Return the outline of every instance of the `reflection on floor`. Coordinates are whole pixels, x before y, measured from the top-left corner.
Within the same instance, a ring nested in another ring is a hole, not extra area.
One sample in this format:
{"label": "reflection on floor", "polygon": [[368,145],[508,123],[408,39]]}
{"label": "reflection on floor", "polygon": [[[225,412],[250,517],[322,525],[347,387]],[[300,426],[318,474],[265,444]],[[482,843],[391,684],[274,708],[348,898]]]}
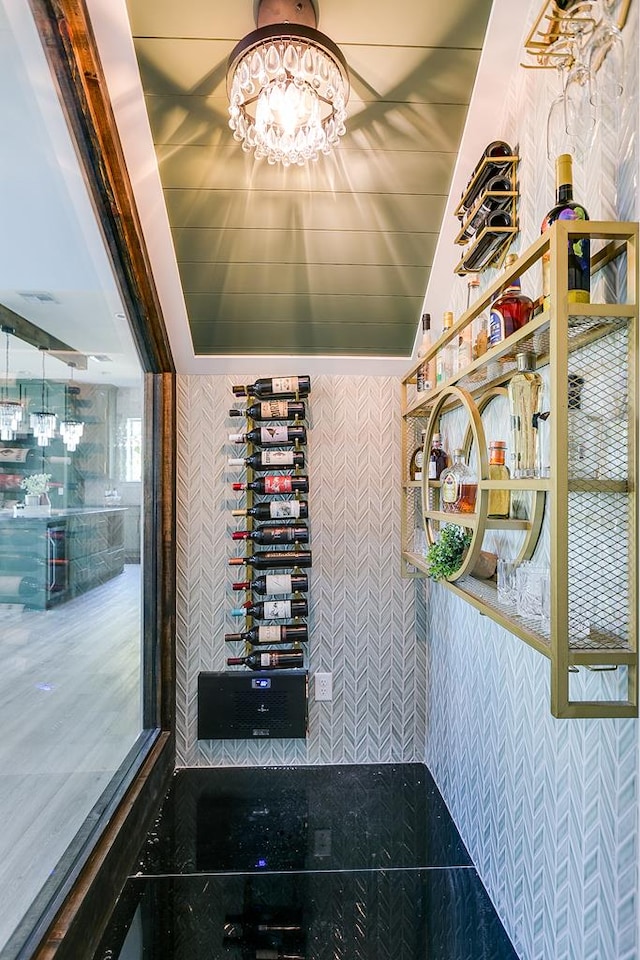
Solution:
{"label": "reflection on floor", "polygon": [[64,604],[47,611],[0,608],[1,663],[0,692],[2,735],[0,742],[0,878],[2,905],[0,912],[0,957],[13,957],[19,948],[19,933],[4,946],[30,907],[35,915],[39,914],[34,899],[59,867],[59,862],[135,741],[141,729],[140,656],[140,567],[131,565],[122,575]]}
{"label": "reflection on floor", "polygon": [[419,764],[404,765],[190,770],[177,772],[154,829],[144,845],[137,874],[130,878],[94,960],[259,960],[513,960],[517,959],[428,771]]}

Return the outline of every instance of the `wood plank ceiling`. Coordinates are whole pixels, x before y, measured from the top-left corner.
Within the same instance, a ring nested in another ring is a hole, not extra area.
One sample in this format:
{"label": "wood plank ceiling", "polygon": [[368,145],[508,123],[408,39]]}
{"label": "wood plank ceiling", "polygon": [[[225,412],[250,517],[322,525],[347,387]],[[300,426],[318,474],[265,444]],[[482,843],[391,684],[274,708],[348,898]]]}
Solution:
{"label": "wood plank ceiling", "polygon": [[318,28],[340,46],[349,66],[351,85],[346,134],[333,154],[303,168],[272,166],[243,152],[227,125],[226,63],[234,44],[255,28],[253,0],[126,0],[196,355],[247,355],[408,356],[412,349],[492,0],[395,0],[320,0]]}

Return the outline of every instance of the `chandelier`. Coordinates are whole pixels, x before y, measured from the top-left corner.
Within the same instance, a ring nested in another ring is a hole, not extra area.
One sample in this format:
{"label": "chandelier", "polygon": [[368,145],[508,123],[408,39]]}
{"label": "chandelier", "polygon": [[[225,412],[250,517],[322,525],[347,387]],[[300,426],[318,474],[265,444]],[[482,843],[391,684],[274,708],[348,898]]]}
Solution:
{"label": "chandelier", "polygon": [[39,347],[42,354],[41,404],[41,410],[35,412],[29,415],[30,424],[38,445],[42,447],[48,446],[50,439],[54,437],[56,429],[57,419],[56,415],[45,408],[45,354],[48,348],[46,347]]}
{"label": "chandelier", "polygon": [[247,152],[254,150],[256,159],[266,157],[269,163],[287,166],[317,159],[319,154],[328,154],[345,132],[346,106],[349,94],[349,81],[346,62],[339,48],[326,36],[316,29],[317,15],[313,0],[258,0],[256,21],[258,29],[244,37],[233,50],[229,58],[227,72],[230,124],[235,138]]}
{"label": "chandelier", "polygon": [[6,334],[5,367],[5,380],[0,401],[0,440],[9,441],[15,438],[23,413],[23,408],[20,402],[9,399],[9,336],[15,332],[11,326],[2,326],[1,331]]}
{"label": "chandelier", "polygon": [[73,386],[73,376],[75,367],[75,363],[69,363],[68,365],[71,369],[71,385],[65,388],[65,418],[60,423],[60,432],[65,448],[70,452],[75,451],[83,434],[84,426],[83,422],[69,416],[69,397],[78,395],[80,388]]}

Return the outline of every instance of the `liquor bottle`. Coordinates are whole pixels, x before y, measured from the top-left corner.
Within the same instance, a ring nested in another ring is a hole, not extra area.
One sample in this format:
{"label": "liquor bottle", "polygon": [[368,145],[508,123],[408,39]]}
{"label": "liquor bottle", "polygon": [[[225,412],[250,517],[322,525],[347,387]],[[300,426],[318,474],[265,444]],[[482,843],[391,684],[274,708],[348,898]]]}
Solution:
{"label": "liquor bottle", "polygon": [[540,375],[535,371],[536,361],[535,355],[523,351],[516,354],[517,371],[512,377],[507,387],[511,421],[511,442],[512,476],[517,479],[535,477],[538,463],[538,441],[537,416],[539,409],[542,381]]}
{"label": "liquor bottle", "polygon": [[455,369],[457,373],[464,371],[471,362],[472,347],[470,337],[470,329],[468,328],[458,336],[456,351],[456,364]]}
{"label": "liquor bottle", "polygon": [[266,501],[255,505],[249,508],[239,509],[234,509],[231,511],[232,517],[249,516],[258,520],[283,519],[306,519],[308,516],[308,503],[305,501],[294,499],[293,500],[273,501]]}
{"label": "liquor bottle", "polygon": [[246,483],[236,482],[232,483],[232,490],[239,491],[249,489],[257,493],[273,495],[278,494],[288,494],[297,492],[306,493],[309,491],[309,480],[307,476],[284,475],[268,475],[253,480]]}
{"label": "liquor bottle", "polygon": [[411,457],[409,467],[409,479],[412,481],[417,481],[422,479],[422,475],[424,458],[424,445],[426,434],[426,430],[422,430],[421,435],[421,441],[414,451]]}
{"label": "liquor bottle", "polygon": [[[491,307],[489,333],[489,346],[494,346],[522,327],[531,320],[534,308],[533,301],[521,291],[521,285],[520,278],[513,277],[493,302]],[[517,254],[508,254],[505,263],[508,270],[518,259]]]}
{"label": "liquor bottle", "polygon": [[477,492],[477,480],[472,470],[465,462],[463,449],[456,449],[453,453],[453,464],[441,474],[441,500],[443,512],[469,513],[474,512]]}
{"label": "liquor bottle", "polygon": [[490,179],[486,185],[486,195],[471,218],[466,224],[458,242],[471,239],[481,227],[484,221],[489,214],[501,208],[511,202],[511,198],[492,196],[488,194],[499,192],[509,192],[513,190],[511,179],[504,176],[498,176]]}
{"label": "liquor bottle", "polygon": [[306,599],[286,599],[288,600],[265,601],[255,603],[247,602],[241,607],[231,609],[231,616],[249,616],[263,620],[273,620],[282,619],[286,620],[308,616],[308,605]]}
{"label": "liquor bottle", "polygon": [[256,421],[305,419],[306,414],[305,403],[301,401],[271,400],[267,400],[247,406],[245,410],[230,409],[228,414],[232,417],[248,417]]}
{"label": "liquor bottle", "polygon": [[[506,442],[502,440],[497,440],[489,442],[489,480],[501,480],[510,478],[509,470],[505,464]],[[488,516],[496,518],[508,518],[510,514],[510,490],[491,490],[489,494],[488,509]]]}
{"label": "liquor bottle", "polygon": [[232,566],[243,565],[250,565],[254,568],[262,570],[272,569],[303,568],[312,566],[312,555],[310,551],[289,550],[285,551],[263,551],[249,556],[235,557],[229,559],[228,564]]}
{"label": "liquor bottle", "polygon": [[280,949],[298,949],[304,939],[303,913],[299,908],[286,907],[253,906],[241,914],[226,914],[222,937],[224,943],[239,943],[265,946],[265,941],[269,941],[269,946]]}
{"label": "liquor bottle", "polygon": [[308,527],[302,523],[296,525],[274,526],[264,526],[252,531],[246,530],[232,532],[232,540],[250,540],[255,543],[260,544],[301,543],[307,543],[309,539]]}
{"label": "liquor bottle", "polygon": [[310,376],[295,376],[293,377],[267,378],[259,378],[251,385],[234,385],[232,389],[235,396],[253,396],[263,399],[295,399],[309,394],[311,389]]}
{"label": "liquor bottle", "polygon": [[464,259],[464,270],[481,271],[489,266],[509,237],[505,230],[513,225],[511,214],[506,211],[495,211],[486,216],[477,234],[481,234],[486,230],[483,235],[478,237],[477,244]]}
{"label": "liquor bottle", "polygon": [[308,578],[306,574],[270,574],[250,580],[235,582],[231,585],[234,591],[252,591],[261,595],[280,595],[308,591]]}
{"label": "liquor bottle", "polygon": [[300,425],[291,426],[279,425],[272,425],[253,429],[243,433],[235,433],[229,434],[229,441],[236,443],[251,443],[261,446],[292,446],[296,443],[306,444],[307,436],[305,427]]}
{"label": "liquor bottle", "polygon": [[308,638],[308,629],[305,623],[300,624],[268,625],[253,626],[248,630],[236,633],[225,633],[224,638],[226,642],[242,641],[256,645],[268,644],[272,643],[279,644],[298,642],[306,642]]}
{"label": "liquor bottle", "polygon": [[[422,315],[422,338],[417,351],[418,358],[426,355],[431,345],[432,339],[432,335],[430,327],[431,319],[429,312]],[[428,362],[421,364],[416,373],[416,389],[420,392],[431,390],[433,386],[429,368],[432,365]]]}
{"label": "liquor bottle", "polygon": [[[542,234],[557,220],[588,220],[589,216],[584,206],[573,200],[572,156],[564,153],[556,159],[556,205],[546,214],[541,227]],[[585,236],[568,241],[568,263],[567,296],[569,303],[590,303],[590,239]],[[543,296],[547,307],[550,294],[550,252],[546,251],[542,258]]]}
{"label": "liquor bottle", "polygon": [[[450,378],[453,373],[453,368],[452,341],[439,348],[436,358],[436,385],[440,385]],[[443,314],[443,334],[447,332],[453,326],[454,318],[453,312],[448,311]]]}
{"label": "liquor bottle", "polygon": [[305,457],[303,452],[288,450],[267,450],[258,452],[244,458],[228,458],[228,464],[235,466],[245,465],[255,470],[266,470],[274,468],[297,467],[304,468],[305,462]]}
{"label": "liquor bottle", "polygon": [[226,659],[227,666],[243,665],[255,670],[270,670],[292,668],[299,668],[303,666],[304,657],[302,651],[296,650],[289,651],[265,651],[261,652],[255,651],[245,657],[230,657]]}
{"label": "liquor bottle", "polygon": [[479,318],[479,322],[476,336],[473,344],[472,355],[473,360],[477,359],[487,352],[489,339],[488,326],[486,315],[484,314]]}
{"label": "liquor bottle", "polygon": [[447,455],[442,446],[441,435],[435,432],[432,439],[429,458],[428,477],[434,480],[440,479],[441,475],[447,466]]}

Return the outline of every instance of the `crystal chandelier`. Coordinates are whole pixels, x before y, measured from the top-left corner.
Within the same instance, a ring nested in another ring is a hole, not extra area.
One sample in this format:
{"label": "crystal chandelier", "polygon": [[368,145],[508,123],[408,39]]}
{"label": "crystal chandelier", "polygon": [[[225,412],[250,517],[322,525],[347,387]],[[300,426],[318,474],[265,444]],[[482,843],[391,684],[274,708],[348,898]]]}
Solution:
{"label": "crystal chandelier", "polygon": [[23,408],[20,402],[9,399],[9,336],[15,332],[11,326],[2,326],[1,331],[6,334],[5,369],[5,380],[0,401],[0,440],[9,441],[15,438],[23,413]]}
{"label": "crystal chandelier", "polygon": [[308,160],[317,160],[319,153],[328,154],[345,132],[346,105],[349,94],[349,81],[346,62],[339,48],[327,37],[316,29],[317,15],[313,0],[259,0],[257,7],[257,29],[242,39],[230,54],[227,72],[230,126],[245,151],[255,150],[256,159],[266,157],[269,163],[295,164],[302,165]]}
{"label": "crystal chandelier", "polygon": [[30,424],[38,445],[42,447],[48,446],[50,440],[55,435],[57,420],[56,415],[45,408],[45,354],[48,348],[46,347],[39,347],[42,354],[41,406],[41,410],[35,412],[29,415]]}
{"label": "crystal chandelier", "polygon": [[60,423],[60,432],[65,448],[70,452],[75,451],[83,434],[84,427],[84,423],[74,418],[69,418],[68,403],[69,396],[77,394],[79,392],[78,388],[73,386],[73,375],[75,364],[70,362],[68,365],[71,369],[71,377],[72,385],[65,389],[65,418]]}

